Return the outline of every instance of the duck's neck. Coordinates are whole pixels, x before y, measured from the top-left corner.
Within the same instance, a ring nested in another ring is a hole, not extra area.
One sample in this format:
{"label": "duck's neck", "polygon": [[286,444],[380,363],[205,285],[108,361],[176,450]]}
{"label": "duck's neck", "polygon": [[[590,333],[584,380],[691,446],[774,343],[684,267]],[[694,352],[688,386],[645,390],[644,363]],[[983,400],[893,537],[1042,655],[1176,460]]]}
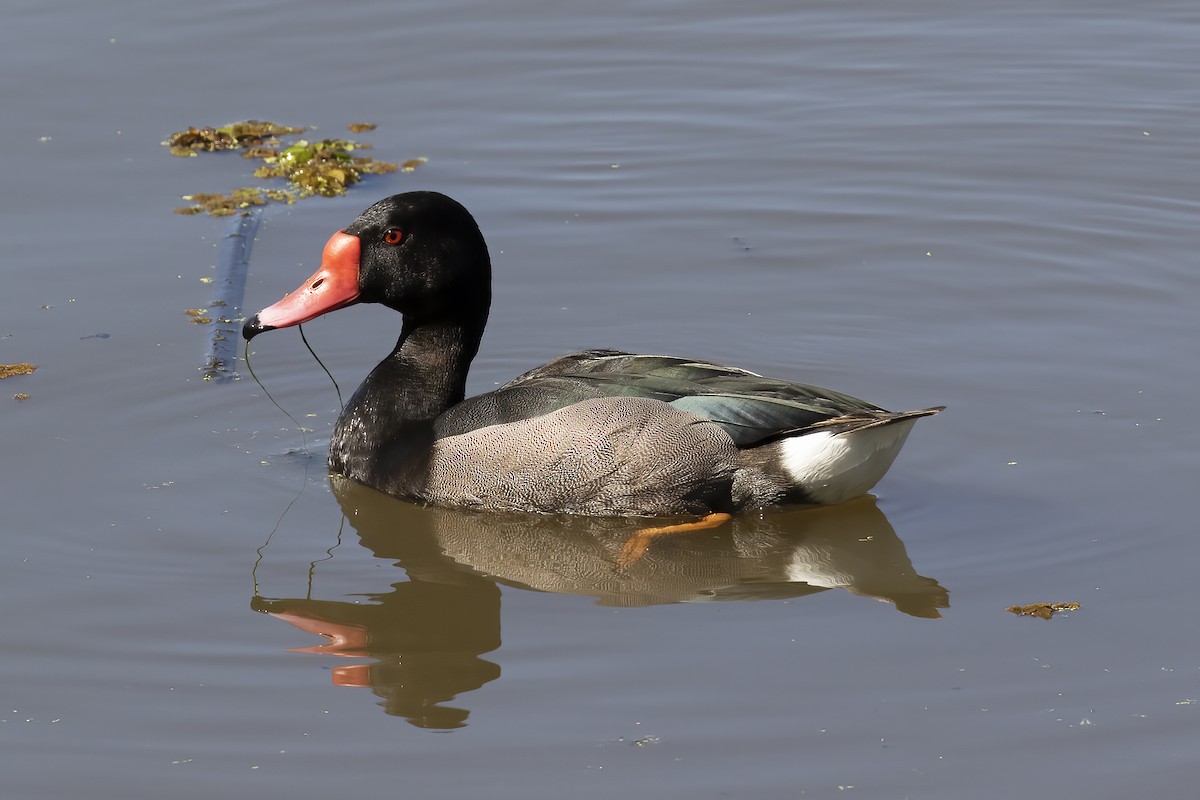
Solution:
{"label": "duck's neck", "polygon": [[335,425],[330,444],[329,462],[331,469],[350,478],[393,494],[409,494],[405,487],[390,485],[396,482],[419,483],[424,458],[433,440],[433,421],[447,409],[463,401],[469,365],[476,354],[482,336],[484,320],[453,320],[419,324],[406,319],[394,352],[377,365],[352,396]]}

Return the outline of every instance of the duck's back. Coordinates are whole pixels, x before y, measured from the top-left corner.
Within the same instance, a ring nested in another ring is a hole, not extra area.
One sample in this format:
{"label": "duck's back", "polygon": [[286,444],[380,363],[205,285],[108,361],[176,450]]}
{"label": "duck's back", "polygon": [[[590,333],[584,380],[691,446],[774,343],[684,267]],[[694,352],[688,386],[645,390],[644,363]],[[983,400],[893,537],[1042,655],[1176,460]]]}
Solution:
{"label": "duck's back", "polygon": [[841,393],[802,384],[763,377],[743,369],[702,361],[668,356],[640,355],[612,350],[590,350],[564,356],[524,374],[492,392],[467,399],[441,415],[434,425],[437,437],[458,435],[485,427],[532,419],[586,400],[623,397],[656,400],[712,421],[726,432],[741,449],[760,445],[810,426],[849,415],[887,412],[874,405]]}

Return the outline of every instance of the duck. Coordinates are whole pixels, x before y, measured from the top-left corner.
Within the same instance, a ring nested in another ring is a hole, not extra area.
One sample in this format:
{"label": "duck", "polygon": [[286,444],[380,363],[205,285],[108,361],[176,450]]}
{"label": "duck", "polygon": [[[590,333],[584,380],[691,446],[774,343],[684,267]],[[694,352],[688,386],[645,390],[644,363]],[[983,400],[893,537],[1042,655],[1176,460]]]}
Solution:
{"label": "duck", "polygon": [[330,472],[409,502],[483,510],[623,517],[697,517],[696,527],[720,524],[738,512],[784,505],[841,503],[868,493],[890,468],[917,419],[939,413],[941,406],[895,413],[850,395],[699,359],[596,349],[569,354],[526,372],[493,391],[466,398],[466,378],[483,336],[491,305],[491,260],[481,229],[464,206],[438,191],[410,191],[380,200],[327,240],[319,269],[290,294],[246,319],[242,333],[247,341],[264,332],[294,326],[357,303],[379,303],[402,314],[399,341],[355,391],[331,429],[328,462]]}

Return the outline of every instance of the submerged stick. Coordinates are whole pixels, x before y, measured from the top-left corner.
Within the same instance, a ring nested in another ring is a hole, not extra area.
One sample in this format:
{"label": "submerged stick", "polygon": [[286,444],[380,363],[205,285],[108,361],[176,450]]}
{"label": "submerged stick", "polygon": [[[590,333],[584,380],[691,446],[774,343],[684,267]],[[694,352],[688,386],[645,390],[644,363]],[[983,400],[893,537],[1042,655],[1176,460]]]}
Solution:
{"label": "submerged stick", "polygon": [[218,270],[211,307],[215,310],[209,331],[208,346],[202,371],[205,381],[227,382],[238,379],[236,368],[236,346],[239,336],[239,325],[252,245],[261,220],[260,209],[253,208],[237,215],[236,223],[221,244],[218,259]]}

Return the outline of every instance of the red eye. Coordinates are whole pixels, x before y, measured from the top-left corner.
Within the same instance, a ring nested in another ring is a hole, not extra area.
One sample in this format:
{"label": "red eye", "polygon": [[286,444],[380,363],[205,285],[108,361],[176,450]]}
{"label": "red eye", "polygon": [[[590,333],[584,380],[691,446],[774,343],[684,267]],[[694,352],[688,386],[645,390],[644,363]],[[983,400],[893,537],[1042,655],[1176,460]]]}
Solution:
{"label": "red eye", "polygon": [[396,245],[402,242],[404,236],[401,230],[394,228],[390,228],[383,234],[383,240],[390,245]]}

